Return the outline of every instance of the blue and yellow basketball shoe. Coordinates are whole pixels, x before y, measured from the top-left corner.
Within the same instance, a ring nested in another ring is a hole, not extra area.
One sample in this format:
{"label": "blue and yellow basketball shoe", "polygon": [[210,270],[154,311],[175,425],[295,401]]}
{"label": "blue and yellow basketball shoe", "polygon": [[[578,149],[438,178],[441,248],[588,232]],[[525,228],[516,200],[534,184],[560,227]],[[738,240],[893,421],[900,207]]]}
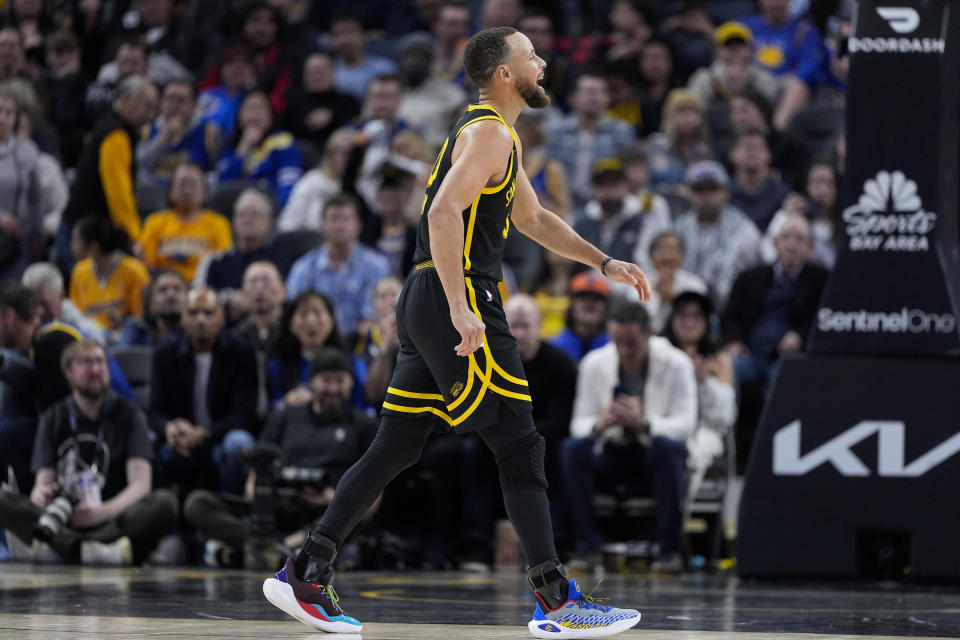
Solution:
{"label": "blue and yellow basketball shoe", "polygon": [[614,635],[635,626],[639,622],[641,615],[636,609],[622,609],[602,604],[601,600],[582,594],[577,580],[571,579],[569,583],[568,599],[556,609],[551,610],[540,596],[535,593],[538,602],[528,626],[531,633],[538,638],[593,638]]}

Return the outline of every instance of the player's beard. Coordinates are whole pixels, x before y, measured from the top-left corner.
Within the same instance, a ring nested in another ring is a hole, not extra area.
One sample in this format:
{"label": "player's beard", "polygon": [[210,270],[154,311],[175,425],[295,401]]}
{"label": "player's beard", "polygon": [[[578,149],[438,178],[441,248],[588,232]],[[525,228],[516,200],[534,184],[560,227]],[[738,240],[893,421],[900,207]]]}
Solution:
{"label": "player's beard", "polygon": [[542,87],[535,83],[522,79],[518,79],[517,85],[517,89],[523,99],[530,108],[544,108],[550,105],[551,100]]}

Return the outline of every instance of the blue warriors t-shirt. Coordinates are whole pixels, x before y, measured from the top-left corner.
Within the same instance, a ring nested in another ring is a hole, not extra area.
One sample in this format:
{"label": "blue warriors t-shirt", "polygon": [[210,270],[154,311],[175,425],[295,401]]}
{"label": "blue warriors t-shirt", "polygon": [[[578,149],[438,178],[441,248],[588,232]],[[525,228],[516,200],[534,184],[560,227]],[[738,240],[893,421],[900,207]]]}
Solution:
{"label": "blue warriors t-shirt", "polygon": [[826,53],[820,34],[810,22],[804,19],[794,19],[782,27],[773,27],[767,24],[762,15],[754,15],[742,21],[751,31],[754,38],[754,52],[756,63],[776,75],[792,74],[808,84],[815,84],[815,78],[820,70]]}

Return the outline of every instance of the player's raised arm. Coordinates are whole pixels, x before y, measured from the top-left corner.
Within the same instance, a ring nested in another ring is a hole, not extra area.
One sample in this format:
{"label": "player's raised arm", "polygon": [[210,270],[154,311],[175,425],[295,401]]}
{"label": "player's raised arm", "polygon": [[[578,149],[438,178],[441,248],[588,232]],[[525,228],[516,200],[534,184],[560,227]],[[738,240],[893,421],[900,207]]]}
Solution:
{"label": "player's raised arm", "polygon": [[615,281],[635,287],[642,302],[650,301],[651,288],[645,275],[635,264],[608,258],[598,249],[581,237],[560,217],[542,207],[521,166],[517,180],[517,193],[515,197],[512,219],[517,229],[538,243],[555,253],[595,268],[602,268],[603,274]]}
{"label": "player's raised arm", "polygon": [[427,213],[430,239],[430,253],[441,281],[450,308],[451,320],[463,340],[456,348],[457,355],[465,356],[481,347],[485,326],[468,305],[463,271],[464,237],[463,210],[468,208],[491,179],[504,174],[513,145],[512,137],[504,125],[496,121],[485,121],[467,126],[457,138],[451,159],[451,165]]}

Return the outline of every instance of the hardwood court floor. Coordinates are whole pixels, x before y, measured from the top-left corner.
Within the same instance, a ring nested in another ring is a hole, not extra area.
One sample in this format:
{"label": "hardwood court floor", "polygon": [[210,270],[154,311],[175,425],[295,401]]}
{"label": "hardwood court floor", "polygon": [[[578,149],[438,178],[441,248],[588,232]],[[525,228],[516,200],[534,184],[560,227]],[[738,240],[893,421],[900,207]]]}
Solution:
{"label": "hardwood court floor", "polygon": [[[316,634],[272,607],[261,596],[262,573],[197,569],[100,569],[0,564],[0,639],[252,638],[360,638]],[[960,589],[939,587],[815,584],[806,585],[740,581],[735,578],[697,575],[671,579],[655,579],[639,576],[608,576],[599,590],[617,604],[636,606],[644,613],[640,626],[617,637],[638,640],[882,640],[960,637]],[[533,602],[519,573],[501,572],[485,577],[454,573],[341,573],[336,582],[347,612],[364,621],[364,640],[499,639],[531,638],[525,627]]]}

